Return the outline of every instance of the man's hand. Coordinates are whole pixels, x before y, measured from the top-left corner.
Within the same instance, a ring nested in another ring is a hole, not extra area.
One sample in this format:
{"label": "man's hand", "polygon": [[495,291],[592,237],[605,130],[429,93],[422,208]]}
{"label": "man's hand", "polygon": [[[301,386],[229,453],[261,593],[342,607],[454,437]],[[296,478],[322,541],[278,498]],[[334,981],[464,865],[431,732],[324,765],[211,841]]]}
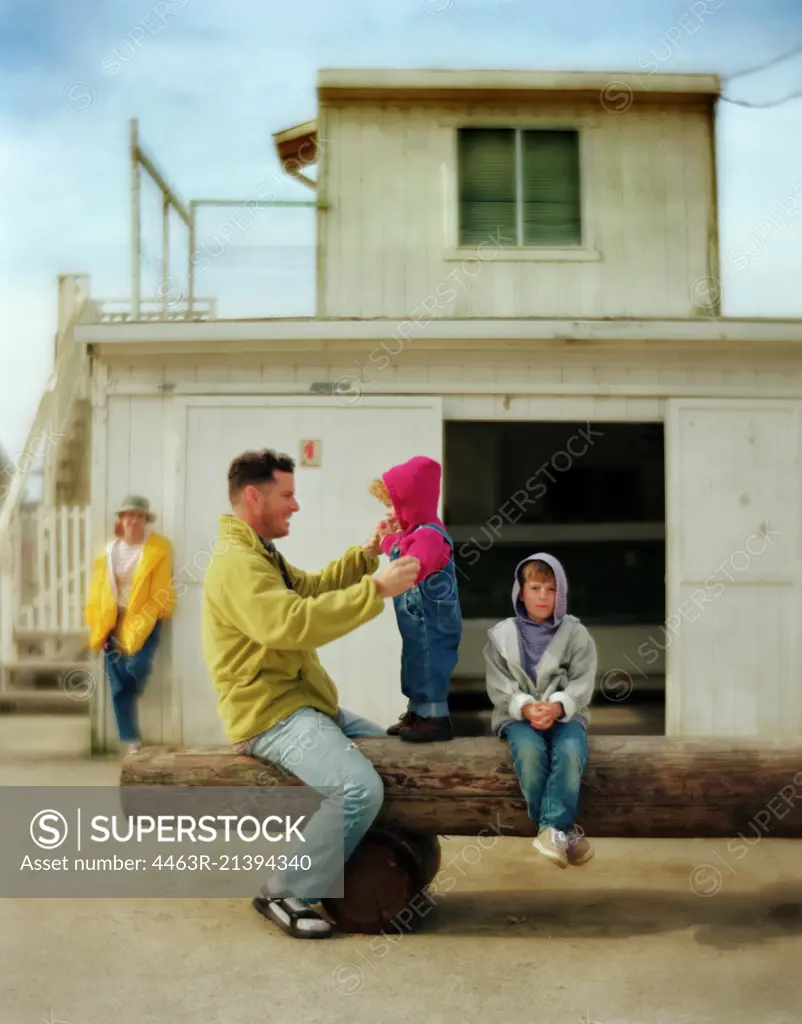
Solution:
{"label": "man's hand", "polygon": [[368,556],[377,557],[382,554],[381,541],[387,536],[399,532],[399,527],[397,522],[394,518],[391,517],[382,519],[373,532],[371,536],[363,545],[363,549]]}
{"label": "man's hand", "polygon": [[546,731],[551,728],[555,721],[563,716],[564,712],[563,706],[557,702],[533,702],[524,706],[522,712],[524,716],[534,728],[540,731]]}
{"label": "man's hand", "polygon": [[378,594],[383,598],[390,598],[400,595],[414,586],[420,570],[420,563],[418,559],[410,556],[404,556],[393,561],[387,566],[378,572],[373,578],[376,584]]}
{"label": "man's hand", "polygon": [[382,552],[381,543],[380,528],[376,527],[369,539],[363,544],[363,550],[368,557],[378,557]]}

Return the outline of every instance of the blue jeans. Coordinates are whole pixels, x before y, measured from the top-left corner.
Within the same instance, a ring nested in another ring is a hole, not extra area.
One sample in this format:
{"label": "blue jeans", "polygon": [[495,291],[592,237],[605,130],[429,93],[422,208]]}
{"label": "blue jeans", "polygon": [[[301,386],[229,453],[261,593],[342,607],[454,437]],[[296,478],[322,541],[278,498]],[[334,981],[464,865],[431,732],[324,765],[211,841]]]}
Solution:
{"label": "blue jeans", "polygon": [[287,893],[304,891],[311,903],[315,901],[309,894],[314,891],[316,898],[324,898],[341,873],[343,865],[350,857],[378,814],[383,801],[384,790],[382,781],[372,764],[351,741],[356,736],[385,736],[384,729],[343,709],[336,720],[310,707],[304,707],[247,743],[250,755],[283,766],[312,788],[335,787],[342,790],[342,804],[337,800],[336,813],[343,811],[343,848],[331,842],[333,820],[326,807],[333,800],[324,796],[320,808],[304,830],[303,852],[311,859],[312,868],[308,871],[288,871],[276,877],[272,891]]}
{"label": "blue jeans", "polygon": [[[407,700],[408,710],[422,717],[445,717],[449,715],[448,695],[452,673],[457,663],[462,631],[462,621],[453,554],[444,568],[393,600],[396,617],[402,640],[401,689]],[[426,524],[436,530],[451,543],[449,535],[434,524]],[[397,547],[391,554],[391,560],[400,556]]]}
{"label": "blue jeans", "polygon": [[573,720],[566,723],[555,722],[547,731],[536,730],[526,721],[513,723],[506,727],[504,734],[509,743],[515,769],[527,806],[528,816],[542,829],[553,828],[567,833],[575,824],[582,776],[588,757],[587,731],[581,721]]}
{"label": "blue jeans", "polygon": [[125,655],[114,648],[113,637],[109,638],[104,649],[104,657],[106,673],[108,677],[119,738],[121,742],[138,742],[140,738],[138,729],[137,700],[142,692],[151,673],[159,637],[161,623],[157,621],[151,633],[140,650],[130,655]]}

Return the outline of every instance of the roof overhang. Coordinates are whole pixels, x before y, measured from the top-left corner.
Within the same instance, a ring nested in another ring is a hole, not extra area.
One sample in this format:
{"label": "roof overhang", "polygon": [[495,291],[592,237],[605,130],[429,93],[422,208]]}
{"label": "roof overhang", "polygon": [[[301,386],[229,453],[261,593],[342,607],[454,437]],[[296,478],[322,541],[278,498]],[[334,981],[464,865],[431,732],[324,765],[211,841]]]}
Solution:
{"label": "roof overhang", "polygon": [[418,350],[507,352],[562,348],[634,352],[696,353],[722,357],[738,353],[753,358],[770,353],[802,360],[802,319],[633,319],[587,320],[565,319],[339,319],[303,318],[291,319],[227,320],[81,324],[74,329],[76,342],[100,348],[109,355],[137,350],[141,354],[214,353],[218,359],[223,353],[329,351],[385,347],[396,355],[408,345]]}
{"label": "roof overhang", "polygon": [[280,165],[287,173],[314,188],[316,184],[313,179],[306,177],[302,172],[304,168],[311,166],[317,162],[318,154],[317,121],[311,120],[272,134]]}
{"label": "roof overhang", "polygon": [[495,99],[518,99],[536,93],[593,95],[605,99],[617,110],[615,97],[622,92],[640,100],[665,102],[669,98],[678,103],[712,101],[721,94],[720,78],[716,75],[615,72],[576,72],[554,71],[403,69],[321,69],[318,73],[318,100],[409,99],[421,100],[464,99],[491,94]]}

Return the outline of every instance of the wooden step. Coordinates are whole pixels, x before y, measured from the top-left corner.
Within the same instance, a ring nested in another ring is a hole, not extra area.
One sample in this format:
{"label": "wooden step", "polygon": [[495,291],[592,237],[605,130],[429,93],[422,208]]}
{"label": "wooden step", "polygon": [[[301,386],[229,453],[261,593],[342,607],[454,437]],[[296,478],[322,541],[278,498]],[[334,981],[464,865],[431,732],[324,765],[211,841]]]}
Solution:
{"label": "wooden step", "polygon": [[[595,703],[606,699],[611,703],[619,703],[614,698],[621,696],[621,703],[639,693],[657,693],[665,691],[665,674],[639,676],[630,672],[629,678],[625,675],[615,675],[611,672],[600,674],[596,681]],[[485,676],[480,674],[453,675],[451,682],[451,693],[469,693],[486,692]],[[631,684],[631,692],[628,697],[624,697],[626,690]],[[607,698],[602,691],[603,684]]]}
{"label": "wooden step", "polygon": [[14,636],[16,640],[26,642],[42,642],[55,639],[64,642],[82,643],[88,647],[88,630],[84,629],[56,632],[51,629],[37,630],[21,628],[14,628]]}
{"label": "wooden step", "polygon": [[12,687],[0,692],[0,711],[9,711],[19,706],[29,710],[39,707],[45,707],[52,711],[57,710],[68,711],[74,713],[87,713],[90,705],[89,696],[79,698],[60,688],[45,689],[41,688],[30,688],[24,689]]}
{"label": "wooden step", "polygon": [[87,659],[65,659],[37,657],[30,658],[0,663],[0,668],[4,669],[11,673],[49,673],[60,674],[84,670],[90,674],[97,670],[95,663]]}
{"label": "wooden step", "polygon": [[620,705],[611,704],[595,707],[591,705],[591,720],[588,735],[607,736],[663,736],[665,731],[665,708],[663,703],[636,704],[628,702]]}
{"label": "wooden step", "polygon": [[[591,717],[589,735],[610,736],[653,735],[663,735],[665,730],[665,710],[662,702],[653,702],[642,704],[626,702],[620,705],[603,702],[596,705],[591,705],[590,711]],[[492,710],[483,708],[479,710],[456,709],[452,711],[451,715],[456,735],[464,737],[492,735],[491,724]]]}

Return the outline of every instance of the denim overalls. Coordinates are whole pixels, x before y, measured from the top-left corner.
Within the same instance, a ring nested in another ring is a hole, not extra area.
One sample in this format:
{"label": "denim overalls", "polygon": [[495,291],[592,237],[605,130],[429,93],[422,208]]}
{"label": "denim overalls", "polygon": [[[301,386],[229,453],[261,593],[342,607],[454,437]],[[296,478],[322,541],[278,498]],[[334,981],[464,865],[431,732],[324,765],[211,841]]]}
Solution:
{"label": "denim overalls", "polygon": [[[457,587],[452,540],[442,528],[432,523],[415,527],[428,526],[441,534],[452,548],[451,558],[444,568],[394,599],[395,612],[402,641],[401,688],[408,701],[408,709],[422,717],[445,717],[449,716],[448,695],[451,675],[457,663],[462,631],[462,619]],[[397,544],[389,554],[392,561],[401,555]]]}

